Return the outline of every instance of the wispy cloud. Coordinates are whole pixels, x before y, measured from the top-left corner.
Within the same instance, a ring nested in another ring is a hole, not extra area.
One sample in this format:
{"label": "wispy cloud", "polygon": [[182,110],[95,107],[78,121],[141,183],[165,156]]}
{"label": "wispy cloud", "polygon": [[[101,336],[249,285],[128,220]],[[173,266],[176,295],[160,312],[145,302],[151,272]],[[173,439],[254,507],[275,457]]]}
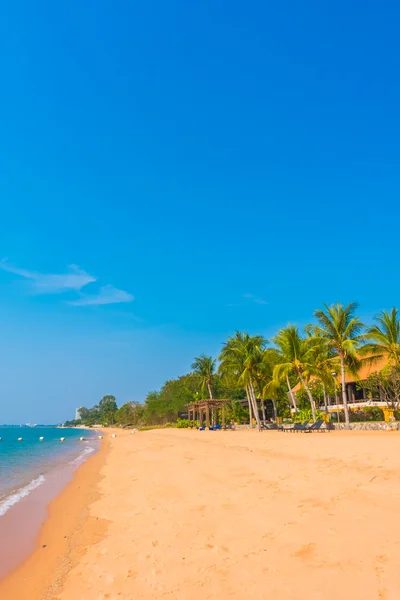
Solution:
{"label": "wispy cloud", "polygon": [[78,306],[90,306],[132,302],[135,298],[131,294],[122,290],[118,289],[111,285],[107,285],[100,287],[99,293],[89,294],[84,294],[80,291],[86,286],[97,281],[96,277],[91,275],[76,265],[70,265],[67,269],[67,273],[57,274],[44,274],[39,272],[27,270],[12,266],[8,262],[7,259],[0,260],[0,269],[16,275],[23,278],[29,285],[29,292],[35,294],[60,294],[70,292],[76,292],[80,296],[75,300],[68,301],[69,305]]}
{"label": "wispy cloud", "polygon": [[0,268],[5,271],[12,273],[30,281],[31,285],[31,292],[38,294],[57,294],[72,290],[79,291],[88,284],[96,281],[96,278],[78,267],[77,265],[70,265],[67,269],[67,273],[57,274],[44,274],[15,267],[9,264],[6,259],[0,260]]}
{"label": "wispy cloud", "polygon": [[118,289],[109,284],[105,286],[101,287],[99,293],[91,295],[83,294],[81,296],[78,300],[69,302],[70,305],[77,306],[86,306],[103,305],[121,303],[129,303],[134,300],[134,296],[127,292]]}
{"label": "wispy cloud", "polygon": [[269,303],[268,302],[261,298],[254,295],[255,294],[250,293],[246,293],[242,295],[244,296],[243,297],[251,301],[256,304],[261,305],[266,305]]}

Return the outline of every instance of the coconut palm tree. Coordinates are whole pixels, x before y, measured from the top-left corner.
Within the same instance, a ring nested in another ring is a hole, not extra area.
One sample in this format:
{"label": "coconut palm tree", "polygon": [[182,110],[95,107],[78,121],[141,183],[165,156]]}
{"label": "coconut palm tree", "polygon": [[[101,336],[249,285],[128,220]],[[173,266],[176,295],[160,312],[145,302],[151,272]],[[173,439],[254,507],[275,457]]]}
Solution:
{"label": "coconut palm tree", "polygon": [[[229,336],[228,340],[223,346],[222,350],[218,358],[220,362],[219,367],[219,373],[224,379],[232,384],[238,385],[244,368],[244,353],[238,352],[236,347],[242,343],[243,334],[236,332],[234,336]],[[252,418],[252,406],[246,385],[246,390],[249,410],[250,422]]]}
{"label": "coconut palm tree", "polygon": [[314,372],[313,359],[313,351],[315,343],[313,338],[301,338],[297,326],[288,325],[287,327],[280,330],[274,340],[281,355],[282,362],[274,367],[274,377],[275,385],[279,385],[283,381],[288,381],[289,376],[294,373],[298,378],[305,390],[310,402],[314,422],[316,421],[315,402],[307,382],[310,376]]}
{"label": "coconut palm tree", "polygon": [[364,339],[363,332],[364,326],[355,314],[359,304],[353,302],[345,306],[340,303],[329,306],[325,304],[325,311],[321,310],[316,310],[314,314],[318,321],[318,325],[314,327],[315,334],[326,341],[328,347],[336,353],[340,361],[342,388],[342,395],[346,426],[350,424],[346,390],[346,366],[355,372],[359,365],[357,354]]}
{"label": "coconut palm tree", "polygon": [[327,387],[330,386],[330,387],[334,386],[334,379],[332,375],[332,367],[330,361],[331,358],[329,349],[323,343],[322,345],[317,346],[313,357],[313,366],[315,370],[316,377],[320,382],[322,386],[324,403],[325,412],[328,413],[327,392]]}
{"label": "coconut palm tree", "polygon": [[313,325],[309,325],[304,328],[306,332],[314,341],[312,359],[314,375],[315,379],[321,382],[323,393],[325,412],[328,412],[327,395],[327,388],[331,388],[334,387],[335,383],[332,373],[337,371],[338,367],[337,358],[334,352],[325,339],[321,337]]}
{"label": "coconut palm tree", "polygon": [[277,419],[278,413],[276,401],[282,388],[281,384],[277,385],[277,383],[274,379],[274,367],[281,362],[281,357],[279,351],[275,348],[266,348],[262,353],[261,361],[258,370],[257,380],[261,395],[262,400],[263,418],[265,422],[265,415],[264,398],[271,399],[273,405],[275,421]]}
{"label": "coconut palm tree", "polygon": [[266,341],[262,336],[249,336],[249,334],[236,331],[234,336],[230,336],[224,345],[219,358],[221,372],[235,376],[237,383],[245,386],[249,405],[250,419],[253,412],[258,428],[261,429],[261,423],[258,411],[255,390],[255,384],[258,370],[258,366],[261,362],[262,354]]}
{"label": "coconut palm tree", "polygon": [[260,404],[262,412],[262,419],[264,423],[266,419],[265,403],[263,398],[264,384],[261,372],[262,366],[261,368],[262,359],[260,356],[260,365],[257,369],[257,372],[255,376],[254,387],[260,398]]}
{"label": "coconut palm tree", "polygon": [[195,358],[192,367],[194,373],[200,377],[201,383],[201,389],[203,393],[206,387],[207,387],[210,401],[213,399],[212,390],[211,386],[214,373],[215,375],[216,361],[210,356],[203,355]]}
{"label": "coconut palm tree", "polygon": [[387,356],[392,365],[396,366],[400,366],[400,321],[398,317],[398,311],[395,307],[389,312],[383,311],[374,319],[379,323],[368,328],[366,336],[368,343],[363,347],[364,352],[374,355],[377,359],[382,357]]}

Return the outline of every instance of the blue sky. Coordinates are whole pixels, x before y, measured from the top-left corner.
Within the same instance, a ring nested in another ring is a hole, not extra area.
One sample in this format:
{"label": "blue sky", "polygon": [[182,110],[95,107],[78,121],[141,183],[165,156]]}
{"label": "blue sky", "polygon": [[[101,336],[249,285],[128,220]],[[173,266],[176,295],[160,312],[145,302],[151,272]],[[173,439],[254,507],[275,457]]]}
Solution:
{"label": "blue sky", "polygon": [[236,329],[271,335],[288,321],[304,325],[322,303],[359,301],[361,316],[368,322],[377,311],[399,305],[398,254],[400,132],[399,9],[393,2],[278,2],[194,2],[149,0],[145,2],[5,1],[0,8],[0,45],[2,69],[0,171],[1,218],[0,223],[0,422],[53,422],[72,416],[76,406],[93,404],[105,394],[114,393],[119,402],[143,399],[147,391],[188,370],[194,356],[204,352],[216,355],[225,337]]}

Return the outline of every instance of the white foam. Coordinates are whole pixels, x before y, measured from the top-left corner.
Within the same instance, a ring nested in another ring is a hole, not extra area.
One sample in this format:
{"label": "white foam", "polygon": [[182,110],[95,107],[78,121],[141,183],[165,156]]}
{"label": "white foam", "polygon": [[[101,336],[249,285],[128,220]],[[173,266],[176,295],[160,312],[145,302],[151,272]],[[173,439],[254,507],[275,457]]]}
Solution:
{"label": "white foam", "polygon": [[44,475],[40,475],[40,476],[34,479],[27,485],[23,487],[19,490],[10,495],[3,500],[0,500],[0,516],[3,516],[10,508],[16,504],[23,498],[27,496],[35,489],[44,483],[45,479]]}
{"label": "white foam", "polygon": [[72,461],[71,460],[70,464],[75,465],[80,465],[84,460],[87,455],[92,453],[94,450],[94,448],[89,446],[85,448],[81,454]]}

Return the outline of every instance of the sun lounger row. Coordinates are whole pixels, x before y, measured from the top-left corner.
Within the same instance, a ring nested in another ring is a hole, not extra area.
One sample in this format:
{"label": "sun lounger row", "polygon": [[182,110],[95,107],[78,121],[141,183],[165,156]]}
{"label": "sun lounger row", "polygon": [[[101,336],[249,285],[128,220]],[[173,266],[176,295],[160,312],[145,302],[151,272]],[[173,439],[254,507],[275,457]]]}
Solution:
{"label": "sun lounger row", "polygon": [[297,423],[292,427],[284,427],[281,431],[293,433],[300,432],[308,433],[313,432],[326,432],[331,430],[326,427],[323,420],[320,420],[310,425],[306,422],[301,424],[302,423]]}
{"label": "sun lounger row", "polygon": [[[208,428],[210,430],[216,431],[219,430],[233,430],[234,428],[234,426],[230,423],[222,427],[220,424],[217,424]],[[207,428],[204,424],[203,426],[198,428],[199,431],[202,431],[207,429]]]}

